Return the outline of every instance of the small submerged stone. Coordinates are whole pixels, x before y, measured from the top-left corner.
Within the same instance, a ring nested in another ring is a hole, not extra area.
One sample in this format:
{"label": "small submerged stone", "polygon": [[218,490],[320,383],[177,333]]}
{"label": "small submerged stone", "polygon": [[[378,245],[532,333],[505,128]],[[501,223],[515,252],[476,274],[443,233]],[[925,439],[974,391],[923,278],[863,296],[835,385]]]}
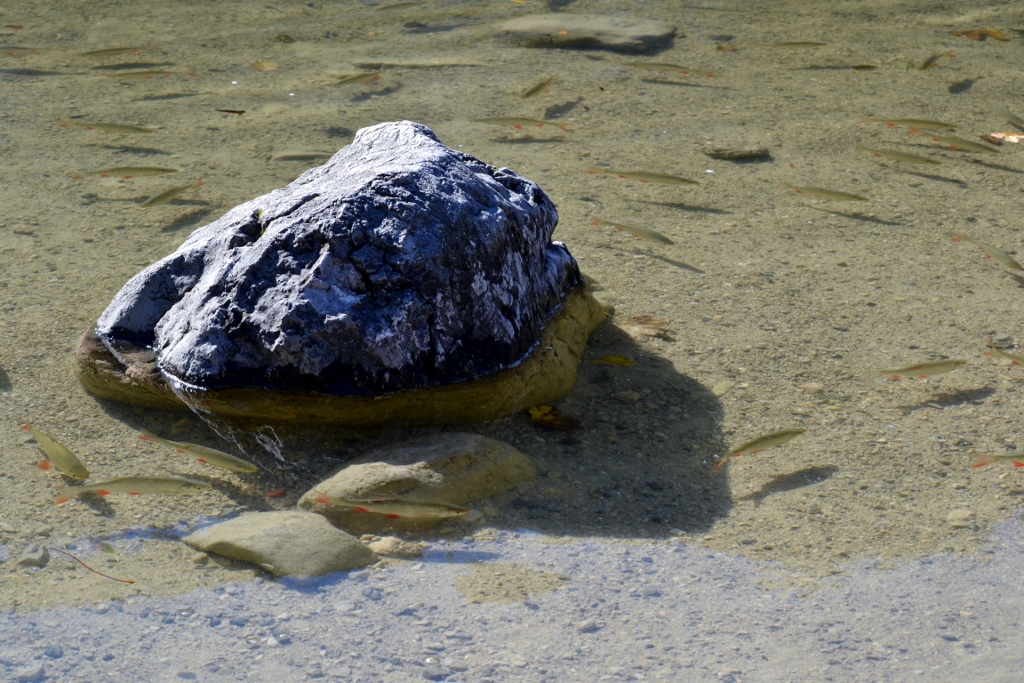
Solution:
{"label": "small submerged stone", "polygon": [[298,509],[324,515],[332,524],[351,533],[363,533],[387,530],[420,530],[430,528],[444,522],[444,518],[407,518],[389,519],[385,515],[357,511],[348,507],[321,504],[315,501],[322,496],[344,499],[394,498],[469,506],[476,501],[504,494],[536,478],[536,470],[528,458],[511,445],[479,435],[459,432],[443,432],[368,453],[304,494],[297,504]]}
{"label": "small submerged stone", "polygon": [[498,25],[501,37],[508,42],[524,47],[601,49],[624,53],[648,53],[670,47],[676,34],[676,27],[666,22],[607,15],[560,13],[527,15],[506,21]]}

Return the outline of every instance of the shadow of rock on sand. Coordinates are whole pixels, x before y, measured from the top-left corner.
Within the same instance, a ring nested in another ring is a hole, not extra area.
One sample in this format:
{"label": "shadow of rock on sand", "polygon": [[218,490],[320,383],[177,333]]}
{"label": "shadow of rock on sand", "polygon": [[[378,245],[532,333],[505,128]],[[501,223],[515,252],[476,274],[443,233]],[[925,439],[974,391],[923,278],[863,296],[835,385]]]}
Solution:
{"label": "shadow of rock on sand", "polygon": [[[623,537],[668,537],[672,528],[695,534],[706,531],[731,508],[729,485],[724,471],[712,473],[712,456],[723,453],[720,424],[724,415],[720,402],[707,388],[677,371],[671,362],[646,349],[657,342],[638,343],[624,331],[609,322],[592,336],[573,392],[557,404],[560,410],[583,421],[580,431],[562,434],[537,430],[525,417],[511,418],[505,426],[493,423],[475,431],[510,442],[533,459],[540,473],[536,482],[521,496],[503,505],[495,524],[500,527],[524,527],[547,534],[592,535]],[[636,361],[631,367],[621,367],[588,363],[609,355],[625,356]]]}
{"label": "shadow of rock on sand", "polygon": [[[523,412],[487,423],[448,428],[477,433],[510,443],[529,457],[538,468],[538,480],[505,497],[480,501],[472,506],[489,511],[485,524],[502,528],[525,528],[553,535],[667,538],[673,528],[689,533],[703,533],[731,509],[730,491],[725,470],[712,473],[712,458],[725,452],[721,439],[722,406],[709,389],[682,373],[653,350],[665,340],[638,343],[623,330],[608,322],[592,336],[573,391],[555,404],[562,412],[581,419],[582,428],[572,432],[542,431]],[[244,477],[247,486],[218,482],[217,490],[250,510],[290,509],[303,493],[347,461],[366,452],[430,433],[435,429],[396,427],[364,432],[331,428],[248,432],[221,421],[215,425],[220,433],[235,438],[242,451],[216,438],[198,417],[99,401],[107,413],[137,430],[145,428],[171,439],[201,443],[241,455],[261,465],[261,473]],[[636,362],[628,368],[587,362],[611,355],[627,356]],[[281,460],[260,446],[270,437],[293,463]],[[265,498],[266,491],[285,490],[280,498]],[[209,477],[217,480],[219,472],[210,470]]]}

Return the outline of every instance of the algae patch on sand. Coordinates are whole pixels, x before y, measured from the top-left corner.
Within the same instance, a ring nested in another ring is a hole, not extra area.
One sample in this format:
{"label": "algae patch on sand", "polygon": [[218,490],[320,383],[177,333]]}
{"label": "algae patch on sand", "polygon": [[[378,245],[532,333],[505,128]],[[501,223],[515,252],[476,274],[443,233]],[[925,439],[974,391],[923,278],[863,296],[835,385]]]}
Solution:
{"label": "algae patch on sand", "polygon": [[490,602],[501,603],[521,602],[530,597],[563,588],[568,584],[569,578],[562,574],[537,570],[524,563],[478,563],[470,566],[470,571],[454,579],[456,589],[472,603]]}

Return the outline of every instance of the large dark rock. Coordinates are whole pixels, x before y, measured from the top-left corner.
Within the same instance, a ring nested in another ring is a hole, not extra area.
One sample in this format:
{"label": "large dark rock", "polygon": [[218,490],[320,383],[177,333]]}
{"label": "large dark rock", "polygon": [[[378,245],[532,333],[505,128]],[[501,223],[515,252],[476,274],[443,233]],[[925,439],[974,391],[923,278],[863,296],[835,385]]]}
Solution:
{"label": "large dark rock", "polygon": [[339,395],[369,395],[470,379],[516,364],[536,345],[545,323],[580,279],[576,264],[563,244],[550,242],[558,217],[552,202],[537,185],[507,169],[499,169],[442,145],[428,128],[412,122],[395,122],[364,129],[325,165],[308,171],[286,187],[234,208],[219,220],[196,231],[176,252],[144,270],[126,284],[97,322],[96,334],[116,351],[121,343],[151,348],[164,375],[204,389],[245,386],[314,390]]}
{"label": "large dark rock", "polygon": [[[584,288],[575,262],[564,245],[550,240],[558,218],[552,202],[537,185],[508,169],[496,168],[442,145],[428,128],[405,120],[366,128],[323,166],[309,170],[286,187],[232,209],[219,220],[195,231],[177,251],[142,271],[124,286],[76,350],[83,384],[98,395],[159,408],[177,403],[167,381],[188,388],[201,407],[220,413],[293,419],[311,410],[325,420],[338,413],[360,413],[359,424],[382,423],[380,396],[406,395],[423,409],[425,420],[405,413],[408,401],[390,404],[396,418],[414,422],[459,422],[457,412],[487,404],[466,420],[485,419],[521,408],[523,402],[550,400],[570,389],[584,341],[604,316]],[[443,394],[440,409],[431,390],[470,385],[481,377],[488,392],[515,385],[501,401],[466,398],[461,390]]]}

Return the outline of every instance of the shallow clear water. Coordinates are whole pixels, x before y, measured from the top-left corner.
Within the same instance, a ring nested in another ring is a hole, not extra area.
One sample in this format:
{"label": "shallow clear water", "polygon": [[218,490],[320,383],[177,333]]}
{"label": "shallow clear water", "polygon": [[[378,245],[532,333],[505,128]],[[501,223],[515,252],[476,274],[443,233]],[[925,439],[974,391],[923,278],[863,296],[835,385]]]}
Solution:
{"label": "shallow clear water", "polygon": [[[1020,529],[1014,514],[1024,486],[1007,463],[972,470],[971,454],[1016,452],[1022,369],[982,356],[989,339],[1015,336],[1024,316],[1019,276],[946,235],[954,229],[1013,254],[1022,238],[1019,213],[1024,167],[1019,144],[1005,143],[999,155],[948,150],[926,134],[859,120],[863,117],[952,120],[963,138],[1017,130],[988,107],[1022,113],[1022,10],[1012,4],[903,2],[741,3],[494,2],[432,2],[384,10],[368,3],[4,3],[0,8],[0,150],[0,453],[0,606],[6,607],[0,671],[29,680],[304,680],[618,680],[960,680],[1011,680],[1019,669]],[[177,537],[197,520],[292,506],[310,478],[370,448],[423,432],[398,428],[371,435],[288,434],[282,448],[304,468],[284,471],[262,447],[272,433],[234,435],[267,469],[256,477],[218,477],[215,490],[198,496],[121,498],[56,507],[23,421],[45,429],[84,457],[95,474],[210,474],[137,440],[138,428],[217,446],[220,440],[201,420],[95,401],[73,374],[72,347],[127,279],[233,206],[284,185],[317,161],[275,161],[284,153],[334,153],[361,127],[400,118],[422,122],[446,144],[536,180],[560,208],[557,232],[617,313],[593,338],[586,358],[620,354],[637,360],[629,369],[582,363],[577,387],[558,407],[585,424],[570,440],[537,430],[522,415],[469,429],[512,443],[538,463],[540,482],[474,526],[430,535],[421,568],[407,562],[306,587],[273,582],[254,569],[194,563]],[[496,38],[497,21],[550,10],[663,20],[678,27],[674,44],[656,55],[516,48]],[[471,602],[457,582],[478,567],[496,583],[509,563],[568,577],[557,591],[527,571],[522,595],[509,603]],[[966,367],[922,383],[861,380],[868,372],[943,358],[968,358]],[[713,458],[762,433],[795,426],[808,430],[800,439],[712,472]],[[61,556],[39,571],[14,564],[31,542],[62,547],[134,585],[103,580]],[[701,185],[669,186],[586,172],[591,167],[677,174]],[[771,151],[765,160],[741,163],[711,158],[704,149],[759,145]],[[89,173],[125,165],[169,167],[176,173],[126,179]],[[782,182],[866,195],[866,205],[795,193]],[[473,121],[514,115],[569,123],[525,130]],[[857,145],[929,156],[942,165],[914,165],[874,156]],[[675,242],[669,246],[594,223],[598,219],[651,229]],[[98,122],[154,127],[153,133],[104,132],[77,125]],[[173,187],[201,182],[168,203],[141,209],[141,202]],[[972,41],[955,30],[1000,29],[1010,40]],[[631,62],[668,62],[694,72],[638,71]],[[345,76],[382,68],[378,77],[339,85]],[[551,87],[529,99],[520,93],[551,76]],[[289,636],[267,645],[277,622],[289,623]],[[719,398],[708,391],[725,380],[735,386]],[[124,54],[84,55],[123,46]],[[644,329],[638,315],[663,321]],[[385,598],[366,598],[369,583]]]}

